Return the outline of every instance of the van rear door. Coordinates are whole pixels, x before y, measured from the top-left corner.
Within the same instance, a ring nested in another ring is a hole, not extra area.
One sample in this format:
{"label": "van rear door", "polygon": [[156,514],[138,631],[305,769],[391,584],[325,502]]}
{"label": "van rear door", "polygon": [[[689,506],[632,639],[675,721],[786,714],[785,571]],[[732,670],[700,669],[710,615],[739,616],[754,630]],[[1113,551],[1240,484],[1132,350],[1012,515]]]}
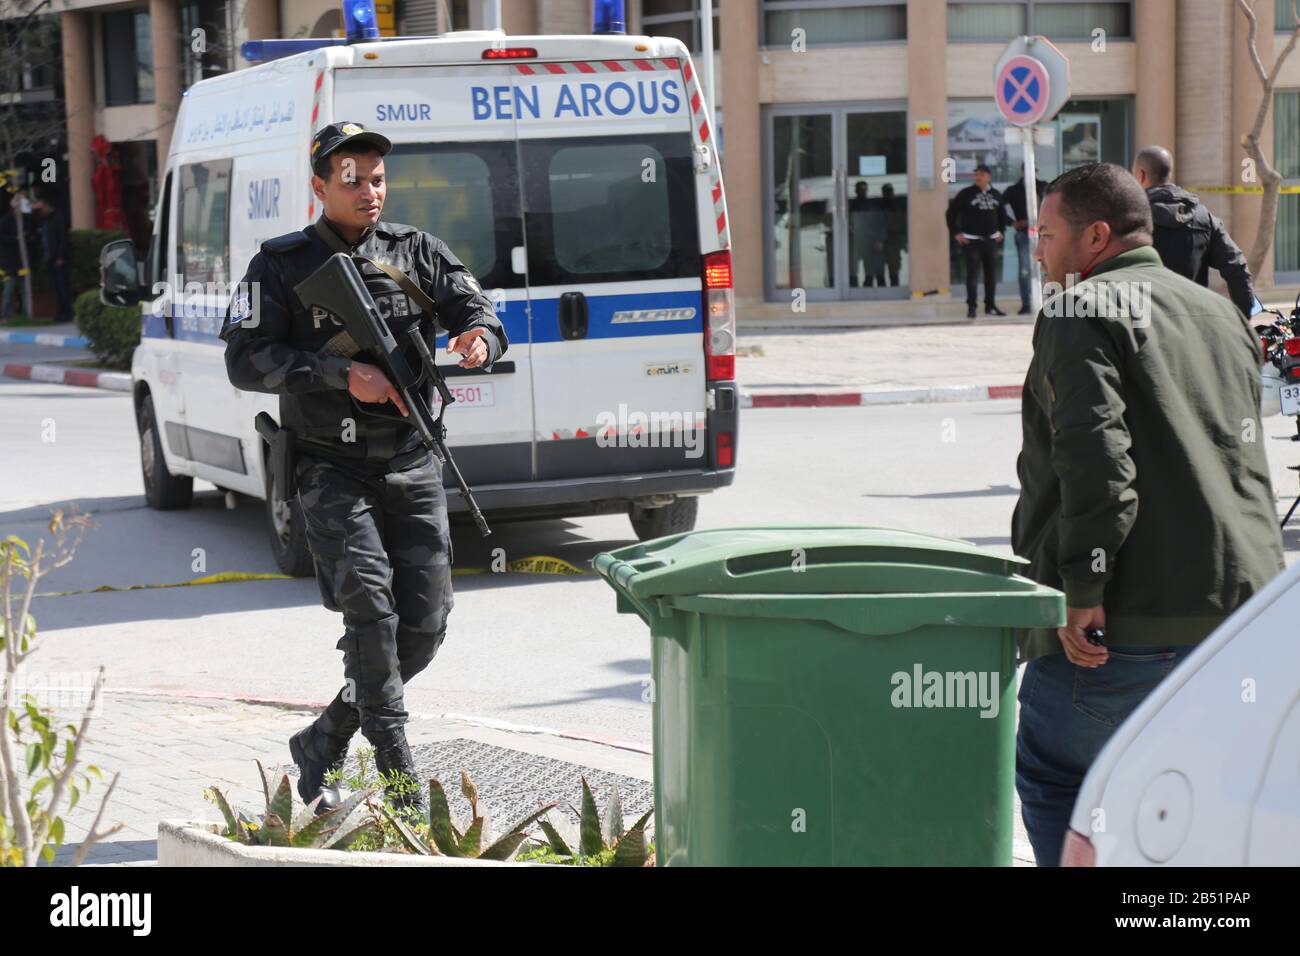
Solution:
{"label": "van rear door", "polygon": [[690,116],[678,60],[666,59],[514,64],[512,109],[517,119],[532,323],[533,404],[536,423],[536,478],[543,480],[707,467],[701,261]]}
{"label": "van rear door", "polygon": [[438,360],[457,401],[448,412],[448,442],[469,484],[529,481],[533,476],[533,420],[527,287],[523,269],[523,239],[514,120],[509,114],[490,119],[475,115],[474,99],[495,88],[509,89],[509,67],[495,64],[487,66],[438,66],[340,69],[335,74],[335,117],[361,122],[389,137],[395,146],[385,159],[388,187],[383,219],[419,227],[442,239],[475,276],[495,305],[510,342],[507,353],[489,370],[460,368],[444,351],[446,336],[439,338]]}

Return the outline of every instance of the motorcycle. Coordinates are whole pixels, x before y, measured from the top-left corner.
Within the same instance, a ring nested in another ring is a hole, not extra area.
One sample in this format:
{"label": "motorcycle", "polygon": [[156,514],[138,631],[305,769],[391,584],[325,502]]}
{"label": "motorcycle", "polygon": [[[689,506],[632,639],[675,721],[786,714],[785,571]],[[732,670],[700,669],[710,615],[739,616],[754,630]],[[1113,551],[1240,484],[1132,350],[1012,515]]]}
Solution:
{"label": "motorcycle", "polygon": [[[1297,430],[1291,441],[1300,441],[1300,294],[1288,316],[1284,316],[1281,311],[1264,307],[1257,297],[1250,317],[1254,329],[1259,336],[1262,350],[1261,379],[1261,417],[1279,414],[1295,417]],[[1284,528],[1300,504],[1299,495],[1280,523]],[[1275,317],[1269,324],[1256,324],[1254,320],[1263,314]],[[1288,466],[1289,470],[1300,471],[1300,466]]]}

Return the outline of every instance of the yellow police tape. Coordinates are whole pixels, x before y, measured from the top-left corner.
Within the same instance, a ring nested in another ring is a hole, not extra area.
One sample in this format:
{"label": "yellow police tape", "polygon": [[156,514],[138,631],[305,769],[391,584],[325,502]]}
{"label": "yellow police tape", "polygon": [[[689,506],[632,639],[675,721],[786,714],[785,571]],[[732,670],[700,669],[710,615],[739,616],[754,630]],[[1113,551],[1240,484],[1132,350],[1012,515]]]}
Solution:
{"label": "yellow police tape", "polygon": [[[1241,194],[1261,194],[1265,191],[1262,186],[1189,186],[1181,187],[1192,193]],[[1279,194],[1300,194],[1300,185],[1280,185]]]}
{"label": "yellow police tape", "polygon": [[[32,596],[41,598],[95,593],[174,588],[246,581],[273,580],[293,580],[292,576],[279,573],[232,572],[221,572],[187,581],[119,586],[101,585],[93,588],[58,592],[41,592]],[[545,556],[530,556],[508,562],[502,572],[495,572],[487,568],[453,568],[453,576],[491,573],[517,573],[563,575],[585,575],[589,573],[560,558]]]}

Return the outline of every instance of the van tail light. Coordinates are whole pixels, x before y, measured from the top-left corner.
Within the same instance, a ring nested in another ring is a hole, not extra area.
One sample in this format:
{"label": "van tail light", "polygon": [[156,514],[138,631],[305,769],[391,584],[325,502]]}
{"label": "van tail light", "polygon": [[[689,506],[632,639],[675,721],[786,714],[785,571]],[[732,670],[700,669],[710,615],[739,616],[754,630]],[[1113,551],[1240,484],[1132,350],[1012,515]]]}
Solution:
{"label": "van tail light", "polygon": [[707,381],[729,381],[735,379],[735,329],[734,298],[730,250],[722,250],[705,254],[702,261],[705,315],[704,331]]}
{"label": "van tail light", "polygon": [[1300,365],[1295,365],[1286,370],[1288,378],[1295,380],[1300,380]]}
{"label": "van tail light", "polygon": [[719,432],[716,436],[716,467],[724,468],[733,467],[735,462],[734,453],[734,432]]}
{"label": "van tail light", "polygon": [[1062,851],[1060,866],[1065,867],[1082,867],[1091,868],[1096,866],[1096,851],[1090,840],[1085,836],[1071,829],[1067,831]]}

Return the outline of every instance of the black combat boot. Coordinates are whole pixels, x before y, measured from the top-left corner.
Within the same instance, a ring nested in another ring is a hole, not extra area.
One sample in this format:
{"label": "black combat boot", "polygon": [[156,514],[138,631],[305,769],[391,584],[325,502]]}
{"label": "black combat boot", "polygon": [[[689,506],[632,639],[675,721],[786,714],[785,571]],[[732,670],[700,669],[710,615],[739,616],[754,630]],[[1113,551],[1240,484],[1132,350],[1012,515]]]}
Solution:
{"label": "black combat boot", "polygon": [[398,792],[396,787],[386,787],[386,795],[395,809],[416,817],[422,821],[427,821],[428,805],[415,769],[410,749],[403,729],[399,727],[378,743],[374,743],[376,768],[383,774],[388,775],[401,773],[411,781],[404,792]]}
{"label": "black combat boot", "polygon": [[321,815],[340,806],[344,799],[341,783],[325,783],[326,775],[343,767],[348,753],[349,738],[341,739],[322,733],[314,723],[292,736],[289,741],[290,755],[300,771],[297,787],[300,797],[307,805],[318,796],[322,798],[316,809],[316,814]]}

